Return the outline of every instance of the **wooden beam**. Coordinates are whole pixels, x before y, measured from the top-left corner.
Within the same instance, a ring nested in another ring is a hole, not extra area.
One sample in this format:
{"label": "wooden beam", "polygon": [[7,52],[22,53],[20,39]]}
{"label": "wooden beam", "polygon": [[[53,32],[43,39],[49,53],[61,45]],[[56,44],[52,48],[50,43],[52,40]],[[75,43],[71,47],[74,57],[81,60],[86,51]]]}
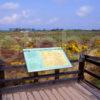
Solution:
{"label": "wooden beam", "polygon": [[59,79],[59,75],[58,75],[60,71],[61,70],[57,69],[55,71],[55,80],[58,80]]}
{"label": "wooden beam", "polygon": [[100,60],[100,57],[93,56],[85,55],[85,59],[86,58],[97,60]]}
{"label": "wooden beam", "polygon": [[85,57],[82,53],[80,56],[79,63],[79,71],[78,78],[79,76],[78,81],[79,83],[79,81],[84,79],[84,71],[85,61]]}
{"label": "wooden beam", "polygon": [[88,87],[90,85],[100,90],[100,87],[99,87],[85,79],[84,80],[83,82],[87,83]]}
{"label": "wooden beam", "polygon": [[[38,72],[34,72],[34,77],[38,77]],[[34,81],[34,83],[38,82],[38,78],[35,78]]]}
{"label": "wooden beam", "polygon": [[78,77],[73,77],[75,78],[69,78],[56,80],[52,80],[44,82],[33,83],[35,84],[31,83],[22,85],[13,86],[7,87],[2,88],[1,90],[3,94],[8,93],[12,93],[26,90],[34,88],[32,89],[34,89],[38,87],[43,86],[49,85],[49,86],[53,84],[55,81],[56,84],[60,84],[64,82],[69,81],[75,80],[76,81]]}
{"label": "wooden beam", "polygon": [[[8,83],[8,82],[17,82],[17,81],[20,81],[20,82],[25,80],[35,80],[35,79],[42,79],[43,78],[55,77],[55,73],[54,74],[47,74],[47,75],[36,75],[36,72],[35,75],[29,77],[23,77],[23,78],[15,78],[15,79],[2,79],[2,80],[0,80],[0,83],[4,82],[4,83]],[[58,77],[58,76],[62,76],[62,75],[69,75],[69,74],[79,74],[79,71],[77,70],[76,71],[60,72],[60,73],[56,74],[56,77]],[[36,75],[36,76],[35,76]]]}
{"label": "wooden beam", "polygon": [[[6,71],[13,70],[20,69],[18,70],[23,69],[27,71],[26,64],[22,65],[18,65],[8,66],[2,66],[4,67],[0,66],[0,71],[5,71],[8,70]],[[70,60],[71,63],[75,63],[79,61],[77,60]]]}
{"label": "wooden beam", "polygon": [[[4,83],[0,83],[0,100],[2,100],[2,94],[1,89],[6,85]],[[4,71],[0,71],[0,79],[5,79]],[[0,59],[0,65],[1,67],[0,68],[3,67],[5,63]]]}
{"label": "wooden beam", "polygon": [[88,62],[100,67],[100,61],[96,60],[97,59],[93,60],[95,59],[86,58],[86,62]]}
{"label": "wooden beam", "polygon": [[95,74],[92,72],[85,69],[84,72],[85,72],[94,77],[98,79],[100,79],[100,75]]}

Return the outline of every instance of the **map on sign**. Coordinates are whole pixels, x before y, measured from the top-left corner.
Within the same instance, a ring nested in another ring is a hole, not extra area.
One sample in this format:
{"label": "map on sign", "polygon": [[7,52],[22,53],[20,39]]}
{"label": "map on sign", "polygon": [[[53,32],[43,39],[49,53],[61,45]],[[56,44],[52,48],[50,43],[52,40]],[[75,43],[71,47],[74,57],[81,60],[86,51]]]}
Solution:
{"label": "map on sign", "polygon": [[23,50],[26,63],[28,71],[29,72],[45,71],[46,70],[58,69],[72,67],[71,63],[70,62],[67,57],[62,48],[58,47],[54,47],[56,48],[39,48],[29,49],[25,49]]}

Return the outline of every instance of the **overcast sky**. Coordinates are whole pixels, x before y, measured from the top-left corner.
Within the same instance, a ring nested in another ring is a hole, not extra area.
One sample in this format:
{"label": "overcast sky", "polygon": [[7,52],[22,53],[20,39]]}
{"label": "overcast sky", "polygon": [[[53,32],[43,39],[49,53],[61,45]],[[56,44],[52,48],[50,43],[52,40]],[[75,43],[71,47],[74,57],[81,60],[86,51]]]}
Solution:
{"label": "overcast sky", "polygon": [[100,29],[100,0],[0,0],[0,29],[4,29],[16,27],[39,28],[45,28],[49,29],[54,28],[75,29]]}

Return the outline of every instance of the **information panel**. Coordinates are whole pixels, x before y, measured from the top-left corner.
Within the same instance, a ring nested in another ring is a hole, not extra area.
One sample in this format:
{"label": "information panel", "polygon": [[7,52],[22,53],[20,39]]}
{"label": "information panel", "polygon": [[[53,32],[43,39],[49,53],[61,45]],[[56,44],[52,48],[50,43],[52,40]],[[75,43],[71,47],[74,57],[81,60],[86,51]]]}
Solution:
{"label": "information panel", "polygon": [[28,71],[29,72],[35,72],[40,71],[51,70],[55,69],[68,68],[73,66],[71,64],[67,57],[62,48],[58,47],[53,47],[55,48],[39,48],[29,49],[25,49],[23,50],[26,63]]}

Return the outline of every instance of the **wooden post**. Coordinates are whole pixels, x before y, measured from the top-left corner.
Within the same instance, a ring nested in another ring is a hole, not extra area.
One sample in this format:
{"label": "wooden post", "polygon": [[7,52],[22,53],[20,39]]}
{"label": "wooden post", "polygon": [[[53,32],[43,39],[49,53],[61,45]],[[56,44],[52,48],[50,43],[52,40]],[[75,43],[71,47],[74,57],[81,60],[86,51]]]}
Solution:
{"label": "wooden post", "polygon": [[[5,78],[3,69],[2,71],[0,71],[0,79],[4,79]],[[0,70],[2,66],[3,67],[5,63],[1,60],[0,61]],[[4,83],[0,83],[0,89],[1,89],[6,85]],[[2,92],[0,90],[0,100],[2,100]]]}
{"label": "wooden post", "polygon": [[[38,72],[34,72],[34,77],[38,77]],[[38,79],[34,79],[34,83],[37,83],[38,81]]]}
{"label": "wooden post", "polygon": [[85,56],[82,54],[81,53],[79,60],[79,71],[78,78],[78,82],[84,79],[84,72],[85,60]]}
{"label": "wooden post", "polygon": [[59,75],[56,74],[59,74],[59,69],[56,69],[55,72],[55,80],[58,80],[59,79]]}

